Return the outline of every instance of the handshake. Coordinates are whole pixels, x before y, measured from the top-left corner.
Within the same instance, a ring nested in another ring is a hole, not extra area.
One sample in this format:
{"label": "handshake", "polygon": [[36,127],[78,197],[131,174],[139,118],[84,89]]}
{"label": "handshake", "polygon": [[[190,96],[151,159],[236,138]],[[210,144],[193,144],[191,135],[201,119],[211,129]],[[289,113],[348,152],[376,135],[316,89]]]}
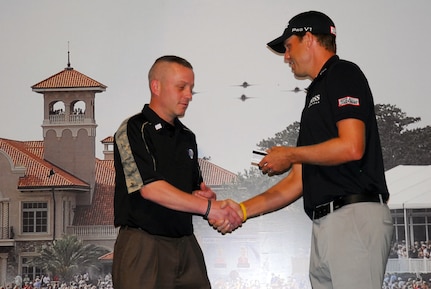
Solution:
{"label": "handshake", "polygon": [[209,204],[209,209],[208,214],[204,217],[208,220],[209,224],[219,232],[223,234],[230,233],[242,225],[242,223],[246,221],[246,217],[247,219],[245,208],[243,204],[239,204],[234,201],[230,199],[227,199],[222,201],[208,200]]}
{"label": "handshake", "polygon": [[230,199],[222,200],[220,201],[216,200],[216,195],[214,191],[213,191],[202,182],[200,189],[193,192],[193,196],[194,195],[202,199],[206,199],[208,203],[207,209],[203,217],[208,220],[209,224],[218,231],[223,234],[230,233],[242,225],[242,223],[246,221],[247,217],[246,208],[242,203],[238,204],[238,203]]}

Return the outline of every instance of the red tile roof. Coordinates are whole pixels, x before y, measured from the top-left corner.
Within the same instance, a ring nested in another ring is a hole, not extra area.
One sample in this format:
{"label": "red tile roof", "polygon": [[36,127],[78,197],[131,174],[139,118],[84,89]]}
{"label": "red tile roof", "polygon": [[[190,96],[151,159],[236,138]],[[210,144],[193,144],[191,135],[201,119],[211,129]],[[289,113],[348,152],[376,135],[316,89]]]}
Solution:
{"label": "red tile roof", "polygon": [[109,225],[113,225],[114,217],[113,205],[114,195],[114,185],[108,185],[104,184],[96,183],[95,188],[92,204],[87,206],[77,206],[75,210],[75,216],[73,222],[73,226],[94,226]]}
{"label": "red tile roof", "polygon": [[[58,167],[48,162],[43,159],[43,141],[17,141],[0,138],[0,149],[6,152],[15,167],[21,167],[25,169],[25,175],[19,178],[18,189],[27,189],[49,187],[66,187],[88,189],[89,185],[81,180],[70,174]],[[55,174],[49,177],[50,171],[52,169],[54,170]]]}
{"label": "red tile roof", "polygon": [[96,159],[96,181],[94,194],[92,204],[88,206],[80,206],[75,209],[75,217],[73,223],[74,226],[103,225],[113,225],[114,217],[113,204],[114,200],[115,178],[115,174],[114,165],[112,160],[102,160]]}
{"label": "red tile roof", "polygon": [[113,136],[109,136],[107,137],[100,142],[102,143],[112,143],[114,142],[114,138]]}
{"label": "red tile roof", "polygon": [[39,92],[49,89],[50,90],[55,89],[74,88],[72,89],[87,88],[93,90],[104,91],[106,88],[106,86],[95,80],[77,71],[72,68],[67,68],[62,71],[36,84],[31,87],[34,91]]}
{"label": "red tile roof", "polygon": [[219,186],[227,184],[232,182],[237,179],[237,175],[212,163],[207,160],[203,159],[197,159],[199,160],[199,164],[201,169],[204,181],[208,186]]}
{"label": "red tile roof", "polygon": [[112,261],[113,259],[114,252],[110,252],[106,254],[101,256],[102,257],[97,258],[100,260],[105,261]]}

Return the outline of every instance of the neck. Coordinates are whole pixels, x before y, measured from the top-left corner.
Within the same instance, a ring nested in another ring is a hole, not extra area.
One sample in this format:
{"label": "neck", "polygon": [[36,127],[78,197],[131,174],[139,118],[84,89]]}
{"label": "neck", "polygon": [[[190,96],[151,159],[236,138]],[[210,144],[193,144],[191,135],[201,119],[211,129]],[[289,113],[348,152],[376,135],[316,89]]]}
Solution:
{"label": "neck", "polygon": [[153,102],[150,102],[149,107],[162,119],[173,126],[174,126],[174,124],[175,118],[173,118],[163,110],[163,108],[157,105]]}
{"label": "neck", "polygon": [[325,64],[331,57],[335,55],[335,53],[327,51],[328,50],[323,50],[317,55],[316,55],[314,63],[314,68],[311,75],[312,75],[312,79],[315,79],[318,75]]}

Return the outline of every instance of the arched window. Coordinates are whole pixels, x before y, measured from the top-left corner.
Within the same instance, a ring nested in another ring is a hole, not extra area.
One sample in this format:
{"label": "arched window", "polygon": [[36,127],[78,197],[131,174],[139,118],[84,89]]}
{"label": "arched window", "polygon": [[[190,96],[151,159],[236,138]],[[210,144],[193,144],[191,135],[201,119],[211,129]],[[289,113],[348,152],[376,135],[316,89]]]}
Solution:
{"label": "arched window", "polygon": [[72,102],[70,106],[70,112],[69,121],[72,122],[83,122],[85,118],[85,112],[86,106],[84,101],[77,100],[77,101]]}
{"label": "arched window", "polygon": [[84,115],[85,113],[86,105],[84,101],[76,101],[71,104],[71,114],[78,115]]}
{"label": "arched window", "polygon": [[64,123],[65,119],[65,105],[63,101],[54,101],[49,104],[49,119],[51,123]]}
{"label": "arched window", "polygon": [[65,105],[63,101],[54,101],[49,104],[49,114],[52,115],[57,115],[64,114],[65,110]]}

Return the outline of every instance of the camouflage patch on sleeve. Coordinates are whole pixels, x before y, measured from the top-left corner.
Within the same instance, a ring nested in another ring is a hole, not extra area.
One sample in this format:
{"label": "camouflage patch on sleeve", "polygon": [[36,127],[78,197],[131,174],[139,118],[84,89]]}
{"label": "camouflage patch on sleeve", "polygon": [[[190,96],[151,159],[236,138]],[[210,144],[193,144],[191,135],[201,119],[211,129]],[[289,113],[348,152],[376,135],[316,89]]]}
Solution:
{"label": "camouflage patch on sleeve", "polygon": [[129,194],[141,189],[144,185],[142,178],[140,174],[134,158],[132,152],[127,133],[127,129],[128,119],[121,124],[115,135],[115,139],[118,149],[121,160],[123,170],[125,177],[127,189]]}

